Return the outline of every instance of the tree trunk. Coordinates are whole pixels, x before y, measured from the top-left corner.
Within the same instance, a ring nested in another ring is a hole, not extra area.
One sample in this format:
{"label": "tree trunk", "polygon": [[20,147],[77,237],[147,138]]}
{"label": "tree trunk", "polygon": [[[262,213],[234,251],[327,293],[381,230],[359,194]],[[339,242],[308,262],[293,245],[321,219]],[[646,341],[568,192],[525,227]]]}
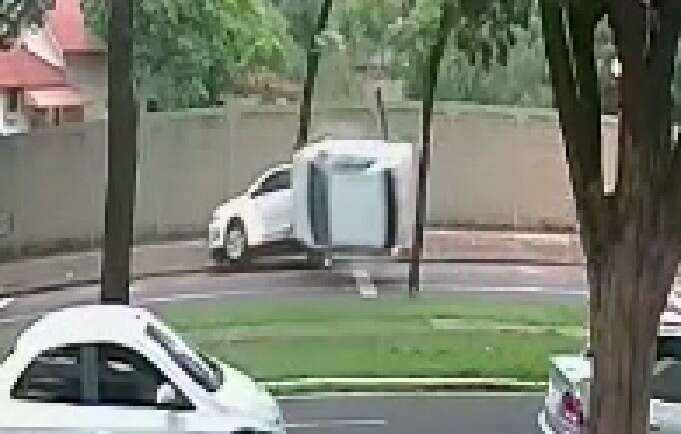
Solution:
{"label": "tree trunk", "polygon": [[220,91],[218,84],[218,80],[219,81],[217,76],[218,70],[215,64],[212,64],[209,68],[208,74],[207,87],[207,103],[208,107],[216,107],[219,97]]}
{"label": "tree trunk", "polygon": [[309,128],[312,116],[312,101],[317,74],[319,66],[319,61],[321,54],[321,50],[317,43],[317,38],[325,31],[332,7],[332,0],[324,0],[320,12],[317,24],[316,29],[311,35],[307,51],[306,68],[306,74],[303,89],[303,98],[300,105],[299,122],[299,130],[297,140],[293,151],[302,149],[308,141]]}
{"label": "tree trunk", "polygon": [[415,221],[412,244],[408,283],[410,296],[414,296],[419,292],[420,280],[420,260],[424,237],[424,224],[426,219],[427,179],[430,160],[431,144],[431,133],[432,115],[434,103],[434,94],[437,83],[439,68],[446,46],[451,27],[451,20],[453,16],[453,6],[451,1],[444,0],[436,40],[432,47],[428,64],[428,72],[424,79],[424,86],[425,90],[423,102],[422,141],[422,147],[419,155]]}
{"label": "tree trunk", "polygon": [[107,184],[105,210],[105,231],[101,279],[101,302],[106,303],[127,304],[129,300],[130,260],[133,237],[133,219],[136,175],[137,107],[135,103],[132,61],[132,0],[122,0],[111,3],[111,17],[109,25],[108,76],[108,93],[109,101],[107,129],[108,133]]}
{"label": "tree trunk", "polygon": [[654,360],[660,305],[655,294],[665,293],[671,282],[663,282],[658,277],[663,274],[659,263],[651,262],[645,252],[645,247],[656,241],[641,235],[641,229],[631,225],[625,229],[624,239],[608,249],[608,257],[598,275],[591,276],[590,286],[600,292],[601,303],[592,309],[591,321],[594,380],[592,384],[590,404],[590,434],[646,434],[648,430],[651,372]]}
{"label": "tree trunk", "polygon": [[649,432],[651,381],[660,313],[664,309],[679,260],[677,241],[679,215],[671,216],[664,213],[665,203],[675,198],[666,198],[662,186],[667,179],[667,170],[671,155],[671,88],[672,64],[677,45],[678,25],[670,15],[663,16],[657,25],[648,25],[651,11],[631,2],[622,2],[611,7],[611,16],[618,45],[618,52],[623,64],[618,168],[617,193],[610,211],[609,245],[600,251],[607,252],[600,279],[591,283],[598,286],[599,300],[592,300],[593,343],[595,359],[592,401],[596,404],[591,422],[593,434],[644,434]]}

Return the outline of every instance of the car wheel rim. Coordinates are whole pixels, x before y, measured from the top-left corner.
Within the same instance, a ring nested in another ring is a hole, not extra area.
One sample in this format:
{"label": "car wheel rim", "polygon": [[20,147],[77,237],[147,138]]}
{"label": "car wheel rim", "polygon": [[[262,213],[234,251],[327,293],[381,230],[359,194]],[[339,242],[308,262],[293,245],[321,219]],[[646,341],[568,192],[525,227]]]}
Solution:
{"label": "car wheel rim", "polygon": [[226,246],[227,254],[230,259],[235,260],[239,259],[242,257],[245,245],[245,241],[244,236],[242,231],[237,229],[231,229],[228,234]]}

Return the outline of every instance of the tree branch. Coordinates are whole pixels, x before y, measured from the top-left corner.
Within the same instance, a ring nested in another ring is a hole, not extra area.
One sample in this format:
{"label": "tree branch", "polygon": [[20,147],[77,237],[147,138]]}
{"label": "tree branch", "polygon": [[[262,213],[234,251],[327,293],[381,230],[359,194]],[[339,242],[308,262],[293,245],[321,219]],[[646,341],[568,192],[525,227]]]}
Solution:
{"label": "tree branch", "polygon": [[[574,193],[578,217],[582,225],[582,235],[584,247],[591,258],[601,258],[598,250],[602,248],[604,221],[607,205],[603,199],[603,185],[601,165],[601,133],[600,102],[594,58],[593,34],[598,15],[603,10],[588,3],[571,4],[567,9],[557,0],[543,0],[540,2],[547,55],[558,109]],[[571,59],[571,51],[574,55]]]}
{"label": "tree branch", "polygon": [[[622,215],[632,218],[640,212],[647,212],[641,206],[652,209],[659,222],[648,221],[646,230],[657,230],[661,239],[666,241],[681,237],[679,198],[681,194],[678,190],[681,183],[681,151],[672,148],[671,129],[671,83],[673,75],[673,62],[678,46],[678,38],[681,22],[673,16],[681,10],[677,3],[659,2],[657,10],[648,11],[638,3],[622,2],[615,10],[612,17],[619,48],[619,55],[623,63],[621,132],[619,157],[621,168],[618,181],[618,206]],[[654,13],[651,21],[648,12]]]}
{"label": "tree branch", "polygon": [[333,2],[332,0],[323,0],[315,31],[311,34],[307,52],[306,74],[303,92],[303,100],[301,101],[299,119],[299,130],[297,139],[294,150],[298,150],[305,146],[308,139],[309,127],[312,115],[312,101],[316,79],[318,72],[321,50],[317,43],[317,37],[321,35],[326,29]]}

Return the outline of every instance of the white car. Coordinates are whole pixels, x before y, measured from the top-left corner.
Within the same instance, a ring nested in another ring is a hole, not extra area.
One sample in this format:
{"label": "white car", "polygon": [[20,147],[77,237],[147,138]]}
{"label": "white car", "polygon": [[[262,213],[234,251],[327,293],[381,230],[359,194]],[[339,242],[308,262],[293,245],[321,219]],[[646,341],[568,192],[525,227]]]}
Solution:
{"label": "white car", "polygon": [[[544,434],[588,434],[589,402],[591,371],[591,359],[586,355],[575,355],[557,356],[552,358],[548,392],[543,406],[538,415],[538,425]],[[653,375],[652,393],[653,397],[650,403],[651,432],[663,434],[681,434],[681,314],[672,310],[661,315],[658,339],[658,356]],[[669,308],[674,309],[671,299]]]}
{"label": "white car", "polygon": [[241,263],[247,260],[251,249],[293,240],[293,199],[291,187],[291,164],[281,164],[266,171],[242,194],[217,207],[213,212],[208,232],[208,243],[212,258],[217,262]]}
{"label": "white car", "polygon": [[79,433],[98,434],[170,432],[177,433],[284,433],[283,416],[274,398],[243,374],[192,349],[152,314],[143,309],[124,306],[97,305],[68,308],[47,314],[32,324],[20,334],[0,366],[0,433]]}

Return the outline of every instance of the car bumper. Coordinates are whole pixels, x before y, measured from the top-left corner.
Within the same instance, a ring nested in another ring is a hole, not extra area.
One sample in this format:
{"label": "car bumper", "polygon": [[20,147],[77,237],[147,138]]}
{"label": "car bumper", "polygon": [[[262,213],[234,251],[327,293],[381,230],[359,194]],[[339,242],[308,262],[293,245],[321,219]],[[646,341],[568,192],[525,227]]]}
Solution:
{"label": "car bumper", "polygon": [[224,248],[224,230],[221,224],[211,223],[208,228],[208,246],[211,251]]}

